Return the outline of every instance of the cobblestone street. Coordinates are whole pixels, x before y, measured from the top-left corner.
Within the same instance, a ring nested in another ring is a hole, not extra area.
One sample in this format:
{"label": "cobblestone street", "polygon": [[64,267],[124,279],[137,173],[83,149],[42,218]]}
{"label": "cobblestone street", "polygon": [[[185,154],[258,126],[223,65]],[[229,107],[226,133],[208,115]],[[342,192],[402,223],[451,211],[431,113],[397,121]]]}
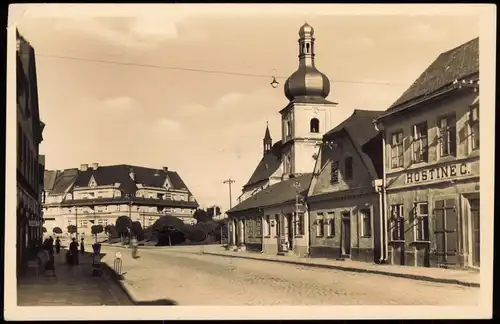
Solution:
{"label": "cobblestone street", "polygon": [[451,305],[475,305],[480,289],[455,285],[434,283],[370,274],[365,274],[261,261],[230,258],[199,254],[200,248],[188,248],[184,250],[177,248],[139,249],[140,258],[133,260],[130,255],[130,250],[107,246],[102,248],[107,255],[104,260],[112,264],[114,254],[119,251],[123,254],[123,269],[126,287],[130,290],[130,294],[138,301],[169,299],[180,305]]}

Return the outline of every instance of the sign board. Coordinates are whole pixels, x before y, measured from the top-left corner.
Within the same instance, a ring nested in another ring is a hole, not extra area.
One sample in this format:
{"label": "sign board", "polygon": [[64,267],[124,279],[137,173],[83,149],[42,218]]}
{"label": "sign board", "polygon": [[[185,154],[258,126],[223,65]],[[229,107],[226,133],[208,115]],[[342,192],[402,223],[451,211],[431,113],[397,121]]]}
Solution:
{"label": "sign board", "polygon": [[465,177],[472,174],[471,169],[470,163],[457,163],[453,164],[433,166],[433,167],[422,169],[415,171],[410,171],[405,173],[404,177],[406,185],[412,184],[416,184],[439,180],[451,180],[455,178]]}

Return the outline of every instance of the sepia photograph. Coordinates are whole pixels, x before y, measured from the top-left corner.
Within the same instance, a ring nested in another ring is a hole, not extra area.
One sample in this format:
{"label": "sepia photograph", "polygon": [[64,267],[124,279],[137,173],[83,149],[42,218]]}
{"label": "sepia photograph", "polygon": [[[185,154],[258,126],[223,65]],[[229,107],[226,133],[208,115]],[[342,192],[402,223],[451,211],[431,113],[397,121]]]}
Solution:
{"label": "sepia photograph", "polygon": [[[496,32],[496,7],[482,4],[391,4],[205,4],[18,4],[9,6],[7,57],[7,113],[4,282],[5,318],[9,320],[230,319],[307,319],[492,318],[494,132]],[[480,115],[480,95],[485,108]]]}

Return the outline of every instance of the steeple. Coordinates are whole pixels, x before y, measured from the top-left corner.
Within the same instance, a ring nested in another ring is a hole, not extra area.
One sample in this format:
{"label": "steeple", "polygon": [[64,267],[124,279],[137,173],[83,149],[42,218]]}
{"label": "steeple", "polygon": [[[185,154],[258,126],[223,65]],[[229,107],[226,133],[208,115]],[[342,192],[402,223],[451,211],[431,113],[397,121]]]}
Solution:
{"label": "steeple", "polygon": [[267,121],[266,124],[266,128],[265,135],[263,141],[263,154],[265,155],[269,152],[270,152],[272,145],[272,140]]}
{"label": "steeple", "polygon": [[319,71],[315,66],[314,58],[315,56],[315,46],[314,30],[309,24],[305,23],[299,30],[299,65],[298,70],[291,75],[287,80],[284,87],[285,96],[291,101],[299,97],[304,99],[311,98],[326,98],[330,91],[330,83],[328,77]]}

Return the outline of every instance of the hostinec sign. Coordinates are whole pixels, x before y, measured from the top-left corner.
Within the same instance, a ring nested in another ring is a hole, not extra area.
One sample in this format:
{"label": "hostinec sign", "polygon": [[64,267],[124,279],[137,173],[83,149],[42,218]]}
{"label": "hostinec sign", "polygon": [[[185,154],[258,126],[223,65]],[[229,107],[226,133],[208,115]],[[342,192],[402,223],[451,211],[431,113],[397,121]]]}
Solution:
{"label": "hostinec sign", "polygon": [[458,163],[442,166],[438,166],[434,167],[406,173],[405,176],[405,184],[412,184],[425,182],[430,181],[449,179],[459,177],[463,177],[471,174],[470,165],[467,163]]}

